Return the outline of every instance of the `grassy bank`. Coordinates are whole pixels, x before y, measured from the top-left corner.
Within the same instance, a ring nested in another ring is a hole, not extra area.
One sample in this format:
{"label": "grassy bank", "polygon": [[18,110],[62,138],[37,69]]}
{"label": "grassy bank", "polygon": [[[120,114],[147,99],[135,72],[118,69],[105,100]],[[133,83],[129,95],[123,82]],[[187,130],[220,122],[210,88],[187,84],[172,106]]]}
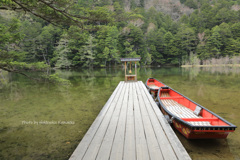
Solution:
{"label": "grassy bank", "polygon": [[230,57],[228,56],[217,58],[210,58],[205,60],[201,60],[196,56],[198,55],[191,54],[189,57],[189,59],[184,61],[183,62],[181,67],[221,67],[225,66],[228,67],[240,67],[240,56],[234,56]]}

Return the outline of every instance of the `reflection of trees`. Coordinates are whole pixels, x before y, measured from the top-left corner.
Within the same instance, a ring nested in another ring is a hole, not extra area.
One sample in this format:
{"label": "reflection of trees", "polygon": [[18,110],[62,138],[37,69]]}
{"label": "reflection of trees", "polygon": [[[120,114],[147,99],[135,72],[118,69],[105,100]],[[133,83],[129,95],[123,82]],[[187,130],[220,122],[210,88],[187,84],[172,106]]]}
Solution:
{"label": "reflection of trees", "polygon": [[239,74],[240,72],[240,67],[234,67],[224,66],[221,66],[217,67],[203,67],[202,70],[205,71],[209,72],[213,74],[217,73],[229,75],[230,74]]}
{"label": "reflection of trees", "polygon": [[199,97],[203,97],[204,96],[205,86],[204,84],[199,84],[199,88],[198,89],[197,94]]}
{"label": "reflection of trees", "polygon": [[195,85],[199,85],[197,86],[200,87],[198,91],[199,94],[203,93],[204,89],[203,88],[205,87],[200,85],[204,84],[208,84],[212,86],[214,86],[218,85],[224,87],[228,87],[232,88],[236,87],[240,87],[239,79],[238,77],[240,73],[240,68],[238,67],[201,67],[203,68],[198,67],[194,67],[190,68],[182,68],[182,71],[183,75],[186,75],[187,79],[181,83],[187,83],[188,79],[190,81],[194,81]]}
{"label": "reflection of trees", "polygon": [[23,96],[22,97],[23,93],[22,90],[19,88],[20,84],[18,81],[13,81],[11,80],[14,74],[15,73],[1,72],[0,73],[0,90],[2,95],[1,96],[5,99],[10,99],[12,101],[20,100]]}
{"label": "reflection of trees", "polygon": [[114,89],[121,80],[124,80],[124,76],[122,70],[121,72],[121,68],[102,68],[98,69],[88,69],[68,70],[56,70],[56,73],[58,73],[60,77],[69,80],[73,85],[75,89],[78,88],[79,92],[85,92],[88,94],[92,94],[88,96],[94,96],[94,92],[102,92],[98,90],[102,90],[110,88]]}
{"label": "reflection of trees", "polygon": [[[124,70],[120,68],[112,68],[90,69],[68,70],[59,70],[53,71],[59,74],[59,77],[69,80],[73,86],[69,86],[58,84],[51,84],[47,82],[41,82],[41,83],[33,81],[21,75],[16,74],[12,73],[8,74],[0,73],[0,89],[5,97],[6,96],[12,100],[17,100],[24,96],[22,95],[29,90],[39,90],[39,88],[46,87],[47,90],[51,89],[55,92],[56,91],[63,98],[67,100],[71,100],[71,90],[76,88],[80,92],[85,92],[90,94],[94,98],[94,94],[103,92],[101,90],[108,90],[108,92],[112,92],[119,82],[124,80]],[[236,81],[233,76],[239,75],[240,71],[239,67],[231,68],[233,67],[215,67],[201,68],[197,67],[189,68],[179,68],[175,67],[163,68],[138,68],[138,80],[145,82],[147,78],[152,77],[156,78],[170,86],[171,83],[176,84],[186,83],[187,80],[199,82],[204,81],[207,79],[206,83],[212,84],[217,83],[222,83],[222,80],[226,78],[225,74],[229,76],[228,77],[234,79],[230,81]],[[35,76],[43,73],[39,72],[27,73]],[[181,83],[179,79],[181,77],[182,81]],[[224,85],[229,85],[225,83]]]}
{"label": "reflection of trees", "polygon": [[[12,101],[17,101],[23,99],[25,95],[35,91],[37,93],[32,93],[38,95],[38,92],[45,89],[48,90],[45,92],[49,92],[50,89],[59,93],[64,97],[65,97],[70,94],[68,94],[68,90],[70,86],[50,83],[47,81],[42,81],[40,82],[32,80],[22,75],[14,73],[8,73],[4,75],[4,80],[1,79],[0,88],[1,94],[2,94],[0,98],[5,97],[5,99],[9,99]],[[29,72],[27,73],[31,76],[40,76],[47,73],[41,72]],[[0,76],[1,78],[1,73]]]}
{"label": "reflection of trees", "polygon": [[1,70],[0,71],[0,89],[3,89],[4,86],[8,84],[7,83],[9,82],[8,76],[8,72]]}
{"label": "reflection of trees", "polygon": [[217,74],[231,75],[229,74],[236,75],[240,74],[240,67],[235,67],[223,66],[219,66],[217,67],[190,67],[182,68],[183,73],[185,73],[189,75],[189,79],[191,80],[198,76],[198,75],[200,72],[204,72],[219,75]]}
{"label": "reflection of trees", "polygon": [[[175,67],[164,67],[166,68],[160,67],[162,68],[156,67],[144,67],[140,68],[138,72],[139,72],[138,76],[139,78],[137,79],[144,81],[144,83],[147,79],[148,78],[152,77],[154,78],[168,76],[173,75],[177,75],[181,74],[181,68]],[[162,80],[160,79],[159,79],[160,81]]]}
{"label": "reflection of trees", "polygon": [[199,68],[201,67],[192,67],[190,68],[184,68],[182,69],[183,73],[188,74],[189,75],[189,79],[192,80],[196,77],[197,77],[201,69]]}

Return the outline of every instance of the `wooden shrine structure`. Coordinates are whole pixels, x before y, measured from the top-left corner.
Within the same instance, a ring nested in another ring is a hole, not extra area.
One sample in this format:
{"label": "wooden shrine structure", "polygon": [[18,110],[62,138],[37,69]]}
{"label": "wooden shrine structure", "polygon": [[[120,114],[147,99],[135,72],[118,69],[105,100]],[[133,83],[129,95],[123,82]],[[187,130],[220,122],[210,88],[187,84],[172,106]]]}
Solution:
{"label": "wooden shrine structure", "polygon": [[[125,64],[125,82],[130,81],[137,81],[137,66],[136,62],[140,61],[141,58],[140,57],[138,58],[121,58],[121,62],[124,62]],[[135,72],[134,74],[130,74],[132,73],[131,67],[133,61],[135,64]],[[128,75],[127,72],[127,62],[130,62],[130,69]]]}

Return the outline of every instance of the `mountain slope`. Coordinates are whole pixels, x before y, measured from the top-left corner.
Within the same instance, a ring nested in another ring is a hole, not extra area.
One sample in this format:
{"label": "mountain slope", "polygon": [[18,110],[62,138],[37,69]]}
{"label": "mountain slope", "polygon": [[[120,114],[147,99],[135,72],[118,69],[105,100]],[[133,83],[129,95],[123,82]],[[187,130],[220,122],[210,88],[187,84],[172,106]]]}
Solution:
{"label": "mountain slope", "polygon": [[160,11],[171,16],[174,20],[179,19],[180,16],[184,14],[189,15],[193,12],[193,9],[192,9],[188,7],[183,4],[181,4],[179,0],[124,0],[124,7],[126,11],[128,11],[137,7],[142,7],[146,10],[151,9],[149,8],[153,7],[158,11]]}

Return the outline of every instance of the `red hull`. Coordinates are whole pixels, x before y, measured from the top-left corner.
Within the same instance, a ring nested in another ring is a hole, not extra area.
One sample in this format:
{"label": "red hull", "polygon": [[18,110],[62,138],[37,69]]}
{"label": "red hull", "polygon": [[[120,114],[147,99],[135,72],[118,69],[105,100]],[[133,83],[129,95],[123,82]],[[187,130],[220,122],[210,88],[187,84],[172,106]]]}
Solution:
{"label": "red hull", "polygon": [[179,123],[180,122],[173,121],[173,124],[174,128],[175,128],[183,135],[188,139],[222,139],[227,138],[227,137],[229,133],[230,132],[221,131],[217,131],[201,130],[193,130],[183,124]]}
{"label": "red hull", "polygon": [[[227,138],[227,137],[230,132],[234,132],[233,130],[229,131],[217,130],[210,130],[212,131],[206,130],[193,130],[189,127],[175,120],[174,120],[170,123],[172,123],[174,128],[177,130],[184,136],[188,139],[222,139]],[[161,109],[164,115],[166,115],[171,116],[165,112],[161,106]],[[171,117],[170,118],[171,120]]]}

